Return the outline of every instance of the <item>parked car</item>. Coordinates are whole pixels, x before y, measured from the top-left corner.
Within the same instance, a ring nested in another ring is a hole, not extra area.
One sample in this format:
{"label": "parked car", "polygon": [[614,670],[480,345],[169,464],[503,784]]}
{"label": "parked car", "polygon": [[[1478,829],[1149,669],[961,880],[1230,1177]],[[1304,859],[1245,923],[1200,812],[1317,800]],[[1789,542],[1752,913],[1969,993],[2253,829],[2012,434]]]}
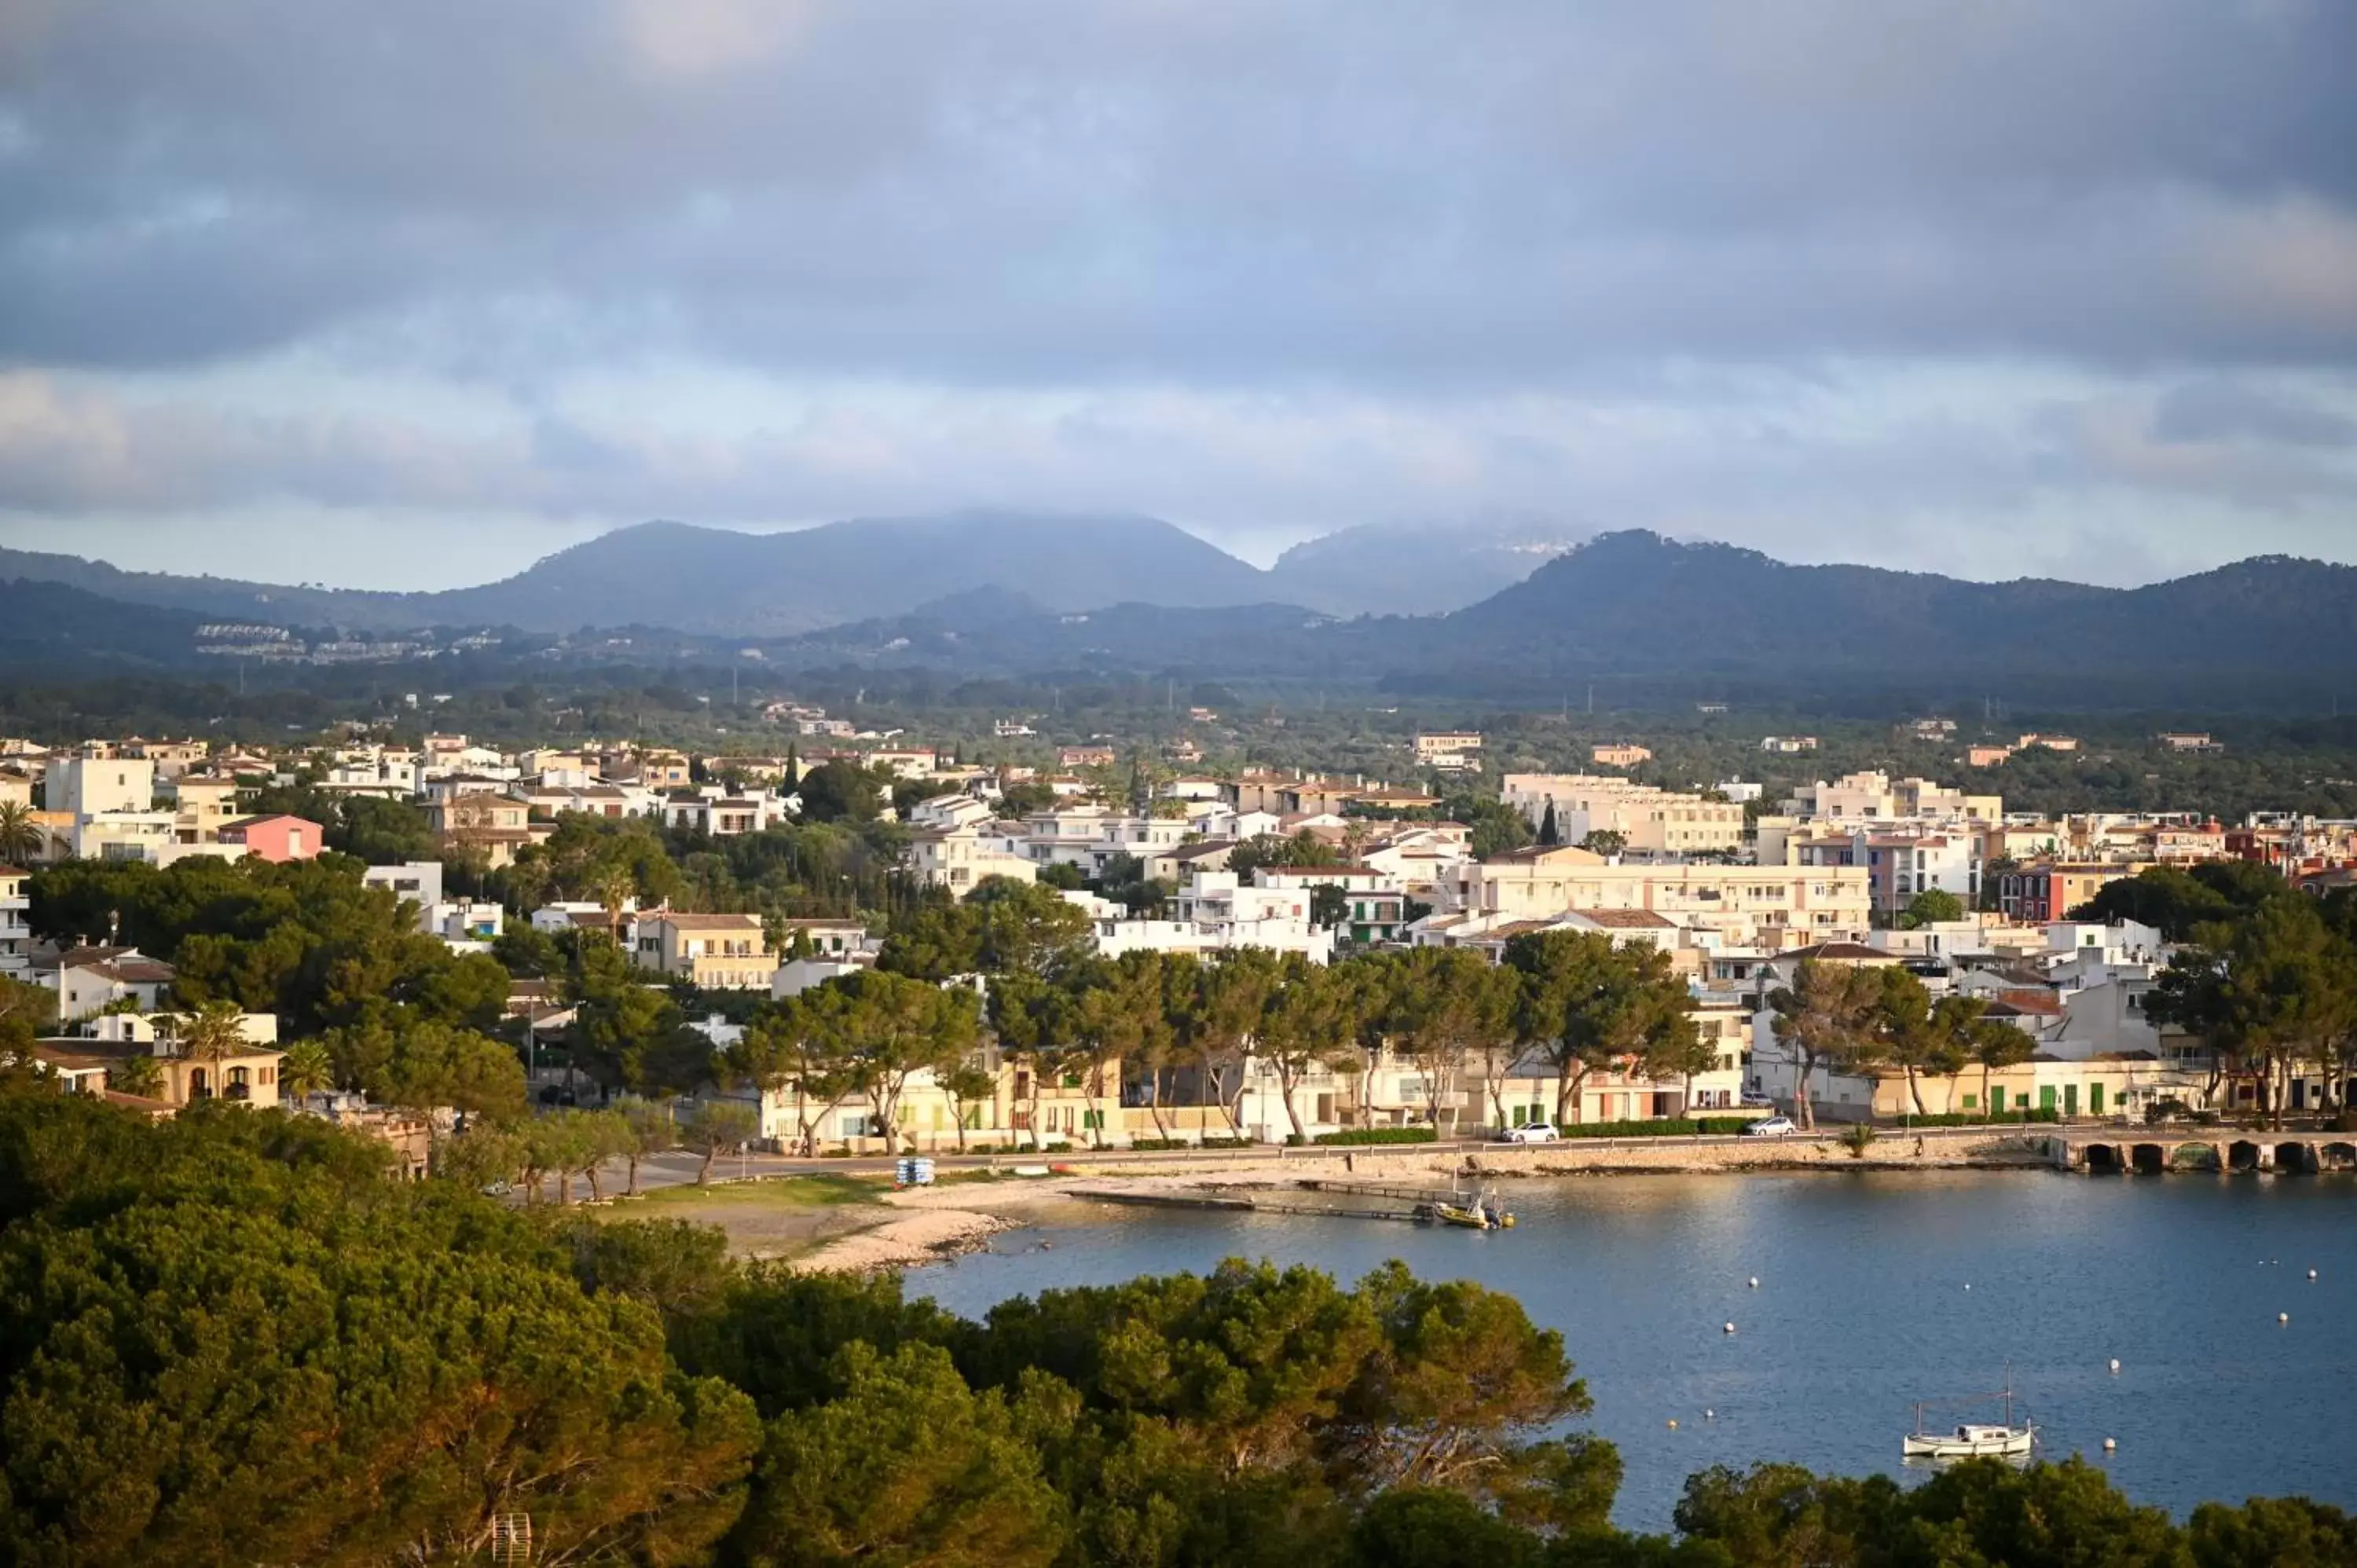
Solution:
{"label": "parked car", "polygon": [[1503,1133],[1503,1141],[1515,1144],[1532,1144],[1551,1143],[1560,1141],[1561,1135],[1556,1127],[1545,1122],[1534,1122],[1508,1129]]}
{"label": "parked car", "polygon": [[1785,1137],[1792,1135],[1800,1131],[1793,1120],[1782,1115],[1775,1115],[1750,1122],[1743,1128],[1741,1135],[1750,1137]]}

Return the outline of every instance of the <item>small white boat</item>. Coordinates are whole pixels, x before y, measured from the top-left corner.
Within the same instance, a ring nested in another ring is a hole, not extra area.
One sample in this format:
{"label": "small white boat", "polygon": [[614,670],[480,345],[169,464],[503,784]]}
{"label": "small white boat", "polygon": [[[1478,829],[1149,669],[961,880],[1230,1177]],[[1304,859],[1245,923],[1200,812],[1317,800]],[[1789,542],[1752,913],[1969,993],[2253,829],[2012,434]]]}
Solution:
{"label": "small white boat", "polygon": [[1902,1457],[1943,1460],[1978,1457],[2022,1457],[2033,1453],[2037,1430],[2025,1412],[2018,1425],[2014,1420],[2014,1397],[2009,1374],[2006,1389],[1986,1398],[2003,1401],[2003,1419],[1996,1423],[1964,1423],[1946,1432],[1926,1431],[1924,1424],[1925,1403],[1917,1403],[1915,1429],[1902,1439]]}
{"label": "small white boat", "polygon": [[1998,1424],[1958,1424],[1952,1433],[1911,1433],[1902,1439],[1902,1455],[1908,1457],[1951,1459],[1980,1456],[2019,1456],[2031,1453],[2034,1443],[2034,1427],[2027,1423],[2018,1427]]}

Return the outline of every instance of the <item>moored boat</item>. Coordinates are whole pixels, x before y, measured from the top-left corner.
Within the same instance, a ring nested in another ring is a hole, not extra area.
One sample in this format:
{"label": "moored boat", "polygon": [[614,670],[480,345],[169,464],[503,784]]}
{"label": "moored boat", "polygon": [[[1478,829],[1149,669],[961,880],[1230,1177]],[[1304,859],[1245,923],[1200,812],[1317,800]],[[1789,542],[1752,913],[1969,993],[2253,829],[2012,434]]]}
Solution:
{"label": "moored boat", "polygon": [[2034,1428],[2027,1423],[2018,1428],[2000,1424],[1962,1423],[1948,1433],[1911,1433],[1902,1439],[1902,1456],[1946,1459],[1983,1456],[2017,1456],[2029,1454],[2034,1444]]}
{"label": "moored boat", "polygon": [[2009,1374],[2005,1390],[1985,1398],[2003,1401],[2003,1418],[1997,1423],[1961,1423],[1948,1431],[1927,1431],[1924,1425],[1925,1402],[1917,1402],[1915,1429],[1902,1438],[1902,1457],[1945,1460],[1976,1457],[2018,1457],[2031,1455],[2036,1444],[2036,1428],[2025,1412],[2018,1425],[2014,1417],[2014,1396]]}

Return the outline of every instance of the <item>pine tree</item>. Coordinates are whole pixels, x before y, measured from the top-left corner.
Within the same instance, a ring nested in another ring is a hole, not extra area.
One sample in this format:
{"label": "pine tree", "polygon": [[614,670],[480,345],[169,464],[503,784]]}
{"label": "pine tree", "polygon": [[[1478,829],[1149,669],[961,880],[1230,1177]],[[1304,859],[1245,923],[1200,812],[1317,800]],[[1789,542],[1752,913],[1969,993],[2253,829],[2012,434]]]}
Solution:
{"label": "pine tree", "polygon": [[1543,846],[1555,846],[1560,843],[1558,825],[1554,802],[1548,800],[1538,832],[1536,843]]}

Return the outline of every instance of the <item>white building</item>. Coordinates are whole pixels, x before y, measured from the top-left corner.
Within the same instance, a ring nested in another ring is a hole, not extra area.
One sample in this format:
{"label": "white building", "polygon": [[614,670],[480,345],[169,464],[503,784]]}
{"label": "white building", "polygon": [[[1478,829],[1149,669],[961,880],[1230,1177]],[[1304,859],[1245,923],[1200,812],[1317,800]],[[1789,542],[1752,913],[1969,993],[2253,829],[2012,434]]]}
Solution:
{"label": "white building", "polygon": [[80,818],[105,812],[148,812],[156,796],[154,764],[140,758],[73,757],[55,761],[47,774],[48,809]]}
{"label": "white building", "polygon": [[1124,918],[1117,906],[1085,894],[1066,893],[1066,897],[1091,912],[1097,952],[1111,958],[1131,950],[1200,953],[1243,948],[1262,948],[1279,953],[1298,953],[1318,964],[1331,961],[1334,932],[1313,926],[1309,917],[1309,892],[1304,888],[1275,888],[1241,886],[1239,877],[1231,872],[1200,872],[1178,897],[1178,918],[1159,920]]}
{"label": "white building", "polygon": [[0,973],[19,976],[28,967],[31,933],[28,918],[29,898],[27,890],[28,874],[21,868],[0,864]]}
{"label": "white building", "polygon": [[1039,866],[1009,836],[968,826],[920,829],[911,834],[903,858],[906,867],[928,885],[946,887],[962,898],[990,876],[1006,876],[1026,883],[1036,882]]}

